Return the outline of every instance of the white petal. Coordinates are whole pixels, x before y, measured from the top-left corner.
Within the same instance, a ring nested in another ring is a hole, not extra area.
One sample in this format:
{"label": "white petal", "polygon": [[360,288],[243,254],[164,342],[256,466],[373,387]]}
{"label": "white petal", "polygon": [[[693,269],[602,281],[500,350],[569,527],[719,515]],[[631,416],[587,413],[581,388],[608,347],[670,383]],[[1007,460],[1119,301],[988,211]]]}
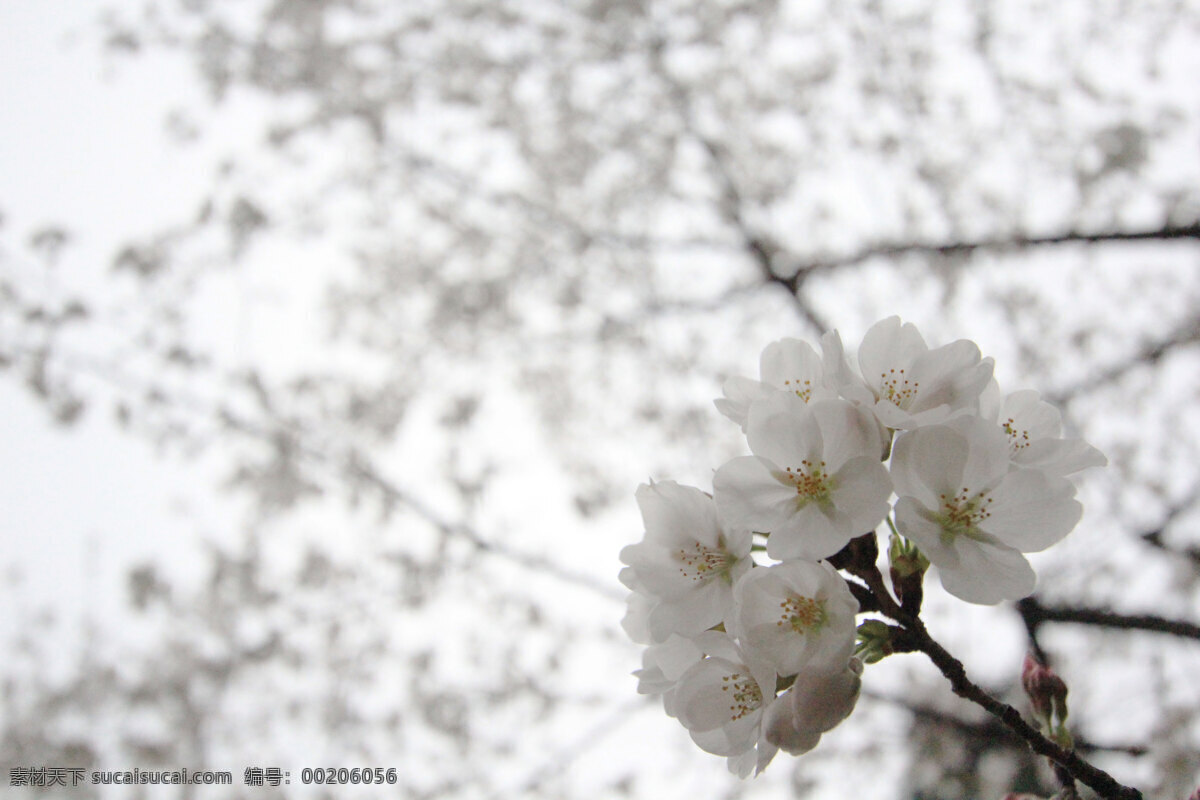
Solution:
{"label": "white petal", "polygon": [[870,457],[862,457],[846,462],[834,476],[835,488],[831,494],[832,501],[840,511],[846,514],[856,535],[872,531],[881,523],[888,513],[892,486],[889,471],[877,460]]}
{"label": "white petal", "polygon": [[780,521],[790,515],[796,496],[795,488],[780,482],[774,476],[780,469],[770,462],[756,456],[745,456],[732,459],[717,470],[713,479],[715,501],[722,519],[729,528],[767,532]]}
{"label": "white petal", "polygon": [[994,502],[989,505],[990,517],[981,523],[981,527],[1007,545],[1023,552],[1037,552],[1057,543],[1073,529],[1082,515],[1082,505],[1074,499],[1075,487],[1069,480],[1037,470],[1018,468],[1012,470],[990,495]]}
{"label": "white petal", "polygon": [[921,355],[913,363],[909,373],[912,381],[919,384],[919,390],[909,410],[914,413],[943,406],[952,410],[967,407],[977,409],[979,396],[992,378],[993,359],[982,359],[977,344],[965,339],[956,341]]}
{"label": "white petal", "polygon": [[869,386],[876,389],[880,386],[884,376],[894,369],[906,368],[917,356],[929,349],[917,329],[910,323],[901,324],[899,316],[893,316],[878,322],[868,330],[859,349],[858,357],[863,376]]}
{"label": "white petal", "polygon": [[632,545],[627,545],[620,549],[620,560],[629,565],[628,571],[622,570],[618,574],[627,587],[658,597],[679,595],[692,588],[692,582],[680,574],[678,569],[670,569],[672,552],[654,542],[642,541]]}
{"label": "white petal", "polygon": [[778,614],[779,603],[788,596],[788,588],[777,569],[770,567],[756,567],[734,584],[733,591],[735,612],[733,620],[734,626],[734,635],[745,644],[746,626],[767,620]]}
{"label": "white petal", "polygon": [[673,555],[674,551],[652,541],[644,541],[624,547],[620,554],[621,560],[628,565],[635,574],[637,587],[658,598],[672,598],[681,596],[691,592],[696,588],[696,582],[679,570],[680,565]]}
{"label": "white petal", "polygon": [[[679,719],[692,732],[703,732],[721,728],[743,743],[752,735],[752,729],[758,720],[753,708],[742,714],[743,709],[734,696],[733,683],[750,679],[748,667],[720,658],[708,658],[689,669],[681,678],[676,688],[675,703]],[[718,755],[730,755],[730,752],[717,752]],[[738,679],[725,680],[736,674]]]}
{"label": "white petal", "polygon": [[751,553],[753,542],[751,532],[747,529],[727,528],[725,534],[725,549],[732,555],[739,560],[733,569],[740,574],[740,569],[749,567],[749,562],[742,563]]}
{"label": "white petal", "polygon": [[867,388],[860,377],[853,371],[846,357],[844,347],[839,333],[835,329],[823,335],[820,341],[822,351],[823,369],[827,384],[841,393],[850,390],[860,393]]}
{"label": "white petal", "polygon": [[979,417],[992,422],[998,422],[1004,398],[1001,397],[998,383],[993,376],[981,393],[979,400]]}
{"label": "white petal", "polygon": [[967,447],[967,458],[963,468],[959,489],[968,488],[972,494],[996,485],[1005,475],[1009,468],[1009,449],[1008,440],[1002,429],[989,421],[973,416],[964,416],[948,421],[945,426],[965,436]]}
{"label": "white petal", "polygon": [[757,758],[755,751],[751,749],[734,756],[727,757],[727,767],[731,774],[735,775],[740,779],[744,779],[750,776],[754,769]]}
{"label": "white petal", "polygon": [[838,552],[854,537],[863,533],[851,527],[849,516],[841,512],[835,506],[825,510],[818,503],[810,502],[773,525],[767,543],[767,552],[770,557],[779,560],[802,559],[813,561],[828,557]]}
{"label": "white petal", "polygon": [[734,663],[740,663],[744,661],[742,654],[733,638],[728,633],[719,631],[707,631],[693,638],[694,642],[705,655],[721,658]]}
{"label": "white petal", "polygon": [[828,471],[837,471],[847,460],[865,456],[873,458],[877,461],[882,445],[879,425],[871,415],[848,401],[838,399],[811,403],[810,408],[821,432],[823,444],[821,459],[826,462]]}
{"label": "white petal", "polygon": [[893,428],[897,431],[910,431],[923,426],[942,421],[948,414],[942,409],[936,409],[925,412],[924,420],[914,421],[911,413],[898,407],[888,399],[882,399],[870,407],[872,412],[884,427]]}
{"label": "white petal", "polygon": [[1061,430],[1061,415],[1057,408],[1041,400],[1038,392],[1033,390],[1021,390],[1008,395],[1004,402],[998,420],[1002,424],[1011,419],[1014,427],[1028,432],[1033,440],[1059,437]]}
{"label": "white petal", "polygon": [[649,629],[648,620],[649,615],[657,601],[649,596],[635,592],[628,597],[626,612],[621,621],[622,627],[631,640],[640,644],[649,644],[652,640]]}
{"label": "white petal", "polygon": [[823,383],[823,367],[821,359],[811,345],[806,342],[792,338],[786,338],[771,343],[764,349],[760,358],[760,375],[763,382],[780,389],[791,391],[802,391],[815,388]]}
{"label": "white petal", "polygon": [[1013,461],[1020,465],[1039,469],[1052,474],[1066,476],[1090,467],[1101,467],[1107,465],[1107,459],[1099,450],[1081,439],[1043,439],[1032,442],[1014,456]]}
{"label": "white petal", "polygon": [[715,400],[714,404],[720,412],[738,424],[745,431],[748,411],[751,404],[755,401],[764,397],[773,390],[759,381],[739,376],[735,376],[725,381],[722,387],[724,398]]}
{"label": "white petal", "polygon": [[[761,735],[756,748],[757,755],[754,772],[756,776],[762,772],[770,763],[778,752],[778,748],[767,740],[765,735]],[[747,777],[739,773],[739,777]]]}
{"label": "white petal", "polygon": [[[621,569],[618,574],[619,581],[628,588],[633,591],[644,591],[644,588],[638,579],[636,570],[628,566]],[[635,545],[628,545],[620,552],[620,560],[624,563],[628,563],[627,559],[632,551],[629,549]]]}
{"label": "white petal", "polygon": [[673,683],[679,679],[685,671],[703,658],[703,652],[693,639],[673,634],[663,643],[648,647],[643,658],[643,664],[659,669],[664,678]]}
{"label": "white petal", "polygon": [[698,488],[681,485],[673,481],[662,481],[652,484],[639,486],[636,497],[644,522],[648,539],[657,541],[670,548],[697,540],[709,549],[716,547],[721,531],[712,499]]}
{"label": "white petal", "polygon": [[665,641],[673,632],[685,636],[694,636],[722,622],[730,608],[732,600],[731,588],[721,580],[713,580],[693,591],[677,597],[661,599],[648,616],[648,624],[651,635],[656,642]]}
{"label": "white petal", "polygon": [[734,758],[746,755],[747,773],[753,769],[754,761],[753,749],[756,739],[757,728],[761,721],[759,713],[721,727],[703,731],[693,729],[689,731],[692,739],[701,749],[712,754]]}
{"label": "white petal", "polygon": [[963,471],[969,454],[968,442],[964,436],[944,426],[936,426],[898,435],[893,448],[891,475],[898,495],[914,497],[929,508],[940,508],[939,494],[953,495],[961,488]]}
{"label": "white petal", "polygon": [[803,459],[819,461],[824,448],[824,443],[820,429],[809,407],[793,396],[790,401],[784,399],[789,395],[781,394],[751,406],[747,427],[747,440],[753,453],[768,460],[781,467],[799,466]]}
{"label": "white petal", "polygon": [[943,587],[950,593],[968,602],[987,605],[993,605],[1006,600],[1017,600],[1032,593],[1036,585],[1036,575],[1024,556],[1016,550],[1000,544],[975,540],[960,536],[951,544],[958,556],[958,564],[952,568],[939,566],[939,574]]}
{"label": "white petal", "polygon": [[852,623],[843,635],[834,635],[832,625],[829,632],[824,631],[813,638],[804,663],[797,672],[812,670],[820,672],[825,671],[845,662],[853,653],[855,642],[854,627]]}
{"label": "white petal", "polygon": [[942,540],[942,526],[929,518],[932,512],[913,497],[905,496],[899,498],[895,505],[894,515],[897,527],[901,534],[916,543],[929,560],[936,564],[957,563],[957,554],[951,549],[946,547]]}

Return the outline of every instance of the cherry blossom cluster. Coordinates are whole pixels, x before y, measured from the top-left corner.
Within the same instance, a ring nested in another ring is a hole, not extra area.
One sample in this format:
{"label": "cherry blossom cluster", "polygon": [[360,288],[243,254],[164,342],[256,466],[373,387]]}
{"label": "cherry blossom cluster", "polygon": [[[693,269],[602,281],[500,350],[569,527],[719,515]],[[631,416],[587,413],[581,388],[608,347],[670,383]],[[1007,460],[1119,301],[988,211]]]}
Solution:
{"label": "cherry blossom cluster", "polygon": [[[761,354],[759,379],[731,378],[715,406],[743,429],[750,453],[717,468],[711,493],[665,480],[640,486],[636,495],[646,531],[643,540],[622,550],[621,580],[632,592],[623,625],[633,640],[646,645],[638,692],[661,695],[666,712],[679,720],[702,750],[728,758],[730,770],[742,777],[761,771],[780,749],[795,755],[809,751],[854,709],[870,649],[856,623],[860,604],[830,560],[856,539],[888,522],[893,581],[919,579],[931,562],[947,592],[971,603],[993,604],[1030,595],[1037,577],[1024,554],[1043,550],[1067,536],[1083,513],[1070,475],[1106,460],[1082,440],[1062,438],[1060,414],[1031,390],[1002,395],[992,376],[994,362],[965,339],[931,350],[915,327],[892,316],[867,331],[853,365],[836,330],[822,337],[819,348],[788,338],[769,344]],[[867,620],[868,633],[883,623]]]}

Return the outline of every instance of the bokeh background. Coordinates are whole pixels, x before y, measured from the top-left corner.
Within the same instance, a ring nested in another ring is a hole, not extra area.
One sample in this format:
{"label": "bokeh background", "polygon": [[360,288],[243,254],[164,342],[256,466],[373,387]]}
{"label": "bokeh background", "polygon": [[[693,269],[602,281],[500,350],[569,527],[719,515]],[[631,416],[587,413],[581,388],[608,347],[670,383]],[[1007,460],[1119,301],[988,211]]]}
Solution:
{"label": "bokeh background", "polygon": [[[957,698],[921,656],[897,656],[869,668],[859,710],[803,759],[779,758],[760,778],[740,783],[634,686],[640,651],[624,637],[617,552],[643,534],[632,491],[650,477],[710,487],[712,470],[746,448],[738,430],[711,406],[725,377],[756,374],[759,350],[771,340],[837,328],[851,347],[877,318],[900,313],[936,345],[968,337],[993,357],[1003,389],[1034,388],[1062,406],[1068,430],[1101,448],[1111,464],[1080,479],[1086,517],[1065,543],[1036,558],[1043,606],[1112,612],[1105,625],[1046,621],[1036,635],[1071,688],[1073,728],[1087,757],[1155,798],[1183,800],[1200,781],[1200,467],[1200,3],[1180,1],[688,0],[0,0],[0,655],[0,777],[5,797],[48,797],[56,791],[8,787],[11,766],[231,770],[233,789],[75,789],[67,797],[382,797],[377,788],[297,786],[302,767],[397,767],[393,796],[412,798],[991,798],[1054,787],[1022,745]],[[986,688],[1020,705],[1016,683],[1029,632],[1014,607],[974,608],[948,598],[932,580],[925,614],[934,633]],[[241,786],[248,766],[289,769],[289,787]],[[1147,631],[1131,614],[1180,625]]]}

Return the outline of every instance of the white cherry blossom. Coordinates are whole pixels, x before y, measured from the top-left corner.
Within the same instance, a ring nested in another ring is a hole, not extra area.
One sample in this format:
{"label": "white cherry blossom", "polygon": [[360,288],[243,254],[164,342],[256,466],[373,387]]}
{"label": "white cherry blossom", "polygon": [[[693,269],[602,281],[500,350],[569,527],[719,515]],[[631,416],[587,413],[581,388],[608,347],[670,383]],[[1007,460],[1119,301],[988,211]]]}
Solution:
{"label": "white cherry blossom", "polygon": [[732,605],[732,584],[750,565],[751,536],[748,530],[728,530],[720,524],[712,497],[695,487],[682,486],[670,480],[640,486],[636,495],[646,529],[644,540],[621,550],[620,559],[630,567],[622,572],[622,580],[630,588],[653,599],[652,607],[646,612],[645,624],[652,641],[663,642],[673,633],[692,636],[723,622]]}
{"label": "white cherry blossom", "polygon": [[721,386],[725,397],[714,401],[718,410],[746,430],[750,405],[779,392],[790,393],[806,403],[823,399],[832,399],[838,396],[837,380],[844,380],[846,366],[840,339],[836,331],[825,335],[821,341],[823,355],[819,355],[809,343],[793,338],[784,338],[767,345],[760,357],[760,381],[738,376],[729,379]]}
{"label": "white cherry blossom", "polygon": [[1023,553],[1037,552],[1058,542],[1075,527],[1083,509],[1074,498],[1075,488],[1068,479],[1041,470],[1010,465],[1010,439],[999,426],[973,415],[904,434],[897,439],[892,458],[892,474],[899,498],[894,512],[900,532],[913,541],[938,569],[943,586],[953,595],[972,603],[989,604],[1018,599],[1033,592],[1037,577]]}
{"label": "white cherry blossom", "polygon": [[713,480],[716,501],[726,525],[768,533],[768,554],[775,559],[805,558],[813,561],[833,555],[855,537],[874,529],[886,517],[892,482],[879,460],[882,444],[879,426],[871,415],[846,400],[821,400],[806,404],[789,395],[779,395],[752,405],[746,434],[753,455],[733,459],[717,470]]}
{"label": "white cherry blossom", "polygon": [[1001,398],[998,386],[993,379],[982,395],[980,417],[996,421],[1008,436],[1011,460],[1014,464],[1040,469],[1052,474],[1063,476],[1071,475],[1086,468],[1107,465],[1107,460],[1101,452],[1081,439],[1061,438],[1061,415],[1058,409],[1041,399],[1039,393],[1033,390],[1020,390]]}
{"label": "white cherry blossom", "polygon": [[750,662],[731,636],[709,632],[695,639],[708,656],[686,670],[675,685],[673,701],[669,710],[688,730],[693,740],[706,752],[727,757],[730,770],[741,777],[760,772],[774,756],[778,749],[767,741],[763,727],[763,715],[774,700],[776,673],[763,663]]}
{"label": "white cherry blossom", "polygon": [[[1105,457],[1083,440],[1062,438],[1060,413],[1030,390],[1002,396],[992,376],[993,363],[966,339],[931,350],[915,327],[891,316],[868,330],[852,367],[836,330],[822,337],[819,350],[794,338],[774,341],[760,355],[759,379],[731,378],[715,406],[742,427],[752,454],[731,460],[715,471],[713,495],[669,481],[640,486],[636,494],[646,531],[643,541],[622,550],[620,580],[632,591],[622,625],[633,640],[647,645],[637,677],[639,693],[661,696],[665,713],[679,720],[702,750],[726,757],[731,771],[742,777],[761,771],[781,748],[794,756],[807,752],[854,710],[861,686],[862,662],[854,651],[858,602],[844,579],[826,560],[862,534],[872,533],[889,512],[893,487],[899,496],[894,509],[896,527],[935,566],[945,590],[971,603],[992,604],[1025,596],[1035,588],[1036,576],[1025,555],[1049,547],[1070,533],[1082,514],[1070,476],[1088,467],[1105,464]],[[751,556],[751,539],[765,535],[767,555],[783,563],[756,565]]]}
{"label": "white cherry blossom", "polygon": [[843,395],[871,408],[883,425],[895,429],[912,429],[943,421],[959,414],[977,412],[979,396],[992,377],[993,359],[981,357],[978,347],[968,340],[959,340],[931,351],[915,326],[894,316],[876,323],[868,330],[858,351],[858,358],[863,384],[850,383],[842,389]]}
{"label": "white cherry blossom", "polygon": [[824,562],[791,561],[767,567],[757,567],[742,576],[734,586],[735,611],[731,628],[747,652],[771,665],[779,675],[792,676],[809,669],[824,671],[845,664],[853,650],[855,638],[855,618],[860,606],[836,570]]}

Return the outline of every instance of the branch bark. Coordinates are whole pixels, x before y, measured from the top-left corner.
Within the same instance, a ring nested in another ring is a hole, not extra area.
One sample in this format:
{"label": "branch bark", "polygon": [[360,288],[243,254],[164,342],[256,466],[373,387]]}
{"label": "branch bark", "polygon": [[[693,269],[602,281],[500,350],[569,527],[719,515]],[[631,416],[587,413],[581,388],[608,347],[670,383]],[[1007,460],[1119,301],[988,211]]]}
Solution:
{"label": "branch bark", "polygon": [[948,681],[956,694],[980,706],[1024,740],[1035,753],[1048,757],[1057,767],[1061,778],[1063,769],[1072,778],[1090,787],[1106,800],[1143,800],[1139,790],[1121,784],[1110,775],[1084,760],[1073,750],[1069,750],[1052,741],[1028,723],[1015,708],[993,697],[968,678],[964,665],[941,646],[929,633],[919,615],[903,609],[888,590],[873,556],[875,541],[873,533],[854,540],[842,551],[830,559],[835,567],[846,570],[865,582],[881,612],[903,627],[903,635],[893,640],[896,652],[922,652],[930,659]]}
{"label": "branch bark", "polygon": [[994,698],[968,678],[964,666],[931,637],[921,620],[917,618],[902,622],[908,630],[917,649],[926,654],[948,680],[956,694],[982,707],[1024,740],[1034,752],[1045,756],[1064,769],[1075,779],[1091,788],[1107,800],[1142,800],[1142,794],[1136,789],[1122,785],[1110,775],[1085,761],[1073,750],[1066,749],[1048,739],[1026,722],[1015,708]]}
{"label": "branch bark", "polygon": [[1185,621],[1170,619],[1154,615],[1125,615],[1105,609],[1080,607],[1046,606],[1034,597],[1028,597],[1018,602],[1017,609],[1032,631],[1045,622],[1056,622],[1082,624],[1125,630],[1141,630],[1200,640],[1200,625]]}
{"label": "branch bark", "polygon": [[[1045,236],[1019,236],[944,243],[901,243],[877,245],[843,257],[805,261],[795,260],[787,273],[795,276],[860,264],[874,258],[888,258],[910,255],[946,257],[969,255],[979,251],[1000,252],[1070,244],[1081,244],[1085,245],[1130,242],[1193,240],[1200,240],[1200,221],[1187,225],[1170,225],[1139,231],[1114,231],[1090,233],[1074,231]],[[794,284],[798,278],[790,278]]]}

